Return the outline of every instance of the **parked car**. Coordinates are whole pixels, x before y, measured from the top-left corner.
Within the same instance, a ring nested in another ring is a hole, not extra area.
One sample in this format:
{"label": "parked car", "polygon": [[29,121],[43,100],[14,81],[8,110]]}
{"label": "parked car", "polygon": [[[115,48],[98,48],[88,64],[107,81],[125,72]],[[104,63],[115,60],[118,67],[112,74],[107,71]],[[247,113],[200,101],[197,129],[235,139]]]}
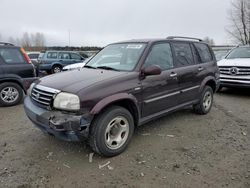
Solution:
{"label": "parked car", "polygon": [[240,46],[231,50],[226,57],[222,60],[218,62],[218,64],[220,72],[220,90],[224,87],[241,87],[250,88],[250,46]]}
{"label": "parked car", "polygon": [[88,61],[92,58],[92,56],[88,58],[82,62],[69,65],[68,65],[64,67],[63,66],[63,71],[75,70],[76,69],[83,68]]}
{"label": "parked car", "polygon": [[[185,38],[182,41],[180,37],[168,37],[167,39],[157,40],[135,40],[122,42],[111,44],[106,47],[96,55],[81,69],[64,72],[47,77],[42,78],[32,85],[29,90],[29,96],[25,97],[24,108],[27,115],[35,125],[43,131],[56,136],[61,139],[69,141],[80,141],[87,139],[92,149],[99,154],[105,156],[112,156],[117,155],[124,151],[128,145],[134,132],[134,128],[147,122],[188,106],[193,106],[195,112],[199,114],[206,114],[210,111],[213,101],[213,94],[218,86],[219,78],[219,72],[214,54],[208,45],[200,40]],[[108,57],[112,61],[106,61]]]}
{"label": "parked car", "polygon": [[23,96],[26,91],[29,87],[32,82],[36,79],[35,75],[35,71],[34,67],[24,49],[13,45],[9,43],[0,42],[0,106],[11,106],[15,105],[19,103],[23,100]]}
{"label": "parked car", "polygon": [[30,59],[32,63],[35,67],[37,77],[39,74],[38,66],[39,62],[38,64],[38,60],[40,53],[41,52],[26,52]]}
{"label": "parked car", "polygon": [[34,64],[36,68],[38,64],[38,58],[40,54],[40,52],[26,52],[30,59],[33,64],[33,66]]}
{"label": "parked car", "polygon": [[229,51],[230,50],[221,50],[219,51],[214,51],[215,56],[217,61],[219,61],[225,58],[227,54]]}
{"label": "parked car", "polygon": [[45,52],[44,52],[42,57],[39,57],[39,71],[45,71],[48,73],[56,73],[61,72],[63,67],[67,65],[81,62],[86,59],[75,52],[61,51],[47,51]]}

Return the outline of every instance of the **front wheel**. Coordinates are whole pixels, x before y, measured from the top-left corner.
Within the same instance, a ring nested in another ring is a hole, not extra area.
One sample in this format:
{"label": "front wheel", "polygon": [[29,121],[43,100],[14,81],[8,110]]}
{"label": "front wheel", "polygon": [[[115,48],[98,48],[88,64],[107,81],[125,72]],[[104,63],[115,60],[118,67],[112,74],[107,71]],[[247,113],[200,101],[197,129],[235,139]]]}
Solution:
{"label": "front wheel", "polygon": [[202,93],[201,96],[200,100],[198,104],[194,105],[194,109],[195,113],[203,115],[208,113],[211,109],[213,101],[213,91],[211,87],[209,86],[205,86],[205,88],[204,88]]}
{"label": "front wheel", "polygon": [[95,119],[92,124],[90,134],[89,143],[92,149],[99,154],[103,156],[109,157],[117,155],[121,153],[125,150],[129,143],[132,137],[134,130],[134,121],[132,116],[130,112],[126,109],[122,107],[116,106],[112,106],[106,110]]}

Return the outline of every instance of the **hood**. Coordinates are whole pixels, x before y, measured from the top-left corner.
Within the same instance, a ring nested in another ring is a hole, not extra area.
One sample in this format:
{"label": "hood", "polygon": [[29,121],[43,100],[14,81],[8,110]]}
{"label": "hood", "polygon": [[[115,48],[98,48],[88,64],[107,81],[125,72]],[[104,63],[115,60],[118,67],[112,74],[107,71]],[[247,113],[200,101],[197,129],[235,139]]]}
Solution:
{"label": "hood", "polygon": [[74,69],[81,68],[87,63],[84,62],[80,62],[82,63],[76,63],[69,65],[65,66],[63,69],[69,70],[67,69]]}
{"label": "hood", "polygon": [[224,59],[217,62],[217,65],[220,66],[237,66],[235,67],[240,66],[246,66],[250,67],[250,58],[238,58],[236,59]]}
{"label": "hood", "polygon": [[81,68],[83,69],[77,69],[75,70],[58,73],[48,76],[41,78],[38,82],[38,84],[48,87],[71,93],[76,93],[81,90],[90,86],[113,79],[120,76],[127,74],[126,72],[121,72],[109,70],[95,69]]}

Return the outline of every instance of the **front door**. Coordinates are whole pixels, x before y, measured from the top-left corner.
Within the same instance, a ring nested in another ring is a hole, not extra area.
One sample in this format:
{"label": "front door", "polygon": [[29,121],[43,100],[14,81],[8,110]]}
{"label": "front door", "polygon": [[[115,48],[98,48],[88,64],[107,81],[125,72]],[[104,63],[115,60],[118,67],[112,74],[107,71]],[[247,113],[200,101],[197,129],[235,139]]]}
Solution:
{"label": "front door", "polygon": [[142,117],[144,117],[165,111],[177,105],[178,103],[179,90],[178,83],[178,78],[174,66],[172,53],[171,48],[169,43],[158,43],[153,45],[145,62],[143,66],[144,67],[151,65],[157,65],[161,67],[162,71],[161,75],[146,76],[142,81],[142,91],[143,89],[142,96],[143,101],[142,108]]}

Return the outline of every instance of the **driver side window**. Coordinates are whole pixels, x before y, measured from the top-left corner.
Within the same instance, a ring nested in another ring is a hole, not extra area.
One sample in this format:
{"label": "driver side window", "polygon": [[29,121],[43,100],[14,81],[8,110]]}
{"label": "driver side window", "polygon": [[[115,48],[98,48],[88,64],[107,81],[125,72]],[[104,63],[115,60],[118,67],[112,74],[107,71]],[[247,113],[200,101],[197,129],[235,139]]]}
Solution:
{"label": "driver side window", "polygon": [[165,70],[173,68],[173,58],[170,45],[169,43],[163,43],[159,44],[155,44],[152,48],[145,62],[145,64],[144,66],[154,65],[158,65],[163,70]]}

